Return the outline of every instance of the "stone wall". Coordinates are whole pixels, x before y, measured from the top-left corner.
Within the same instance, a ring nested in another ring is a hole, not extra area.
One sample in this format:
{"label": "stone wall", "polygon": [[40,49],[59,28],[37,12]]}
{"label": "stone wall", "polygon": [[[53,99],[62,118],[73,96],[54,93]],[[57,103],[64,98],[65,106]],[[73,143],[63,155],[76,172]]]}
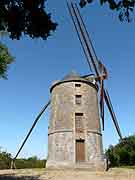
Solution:
{"label": "stone wall", "polygon": [[[67,82],[59,85],[54,88],[51,95],[51,113],[50,128],[53,129],[73,129],[74,127],[74,120],[75,112],[83,112],[85,120],[85,128],[89,129],[90,130],[96,130],[100,131],[99,113],[98,108],[98,103],[97,92],[96,88],[93,88],[92,86],[82,82],[77,82],[81,84],[81,88],[76,88],[75,86],[76,82]],[[82,95],[82,104],[80,105],[76,105],[75,102],[75,95]]]}
{"label": "stone wall", "polygon": [[69,167],[74,164],[74,153],[75,155],[74,148],[74,142],[73,133],[71,132],[67,132],[63,131],[65,132],[59,132],[52,134],[49,135],[49,154],[47,163],[47,167],[65,167],[63,166]]}
{"label": "stone wall", "polygon": [[[54,83],[51,89],[51,114],[49,127],[48,150],[48,154],[47,167],[76,167],[76,153],[75,144],[77,139],[85,139],[85,163],[95,167],[99,167],[104,168],[104,166],[102,140],[99,115],[98,105],[97,86],[85,80],[83,82],[82,78],[81,80],[74,80],[70,81],[58,82]],[[75,113],[83,113],[83,132],[79,133],[75,131]],[[81,104],[75,104],[75,95],[81,95]],[[76,83],[80,84],[80,87],[76,87]]]}
{"label": "stone wall", "polygon": [[92,161],[103,160],[103,155],[102,146],[101,135],[94,133],[87,133],[87,144],[86,142],[87,148],[87,153],[88,161]]}

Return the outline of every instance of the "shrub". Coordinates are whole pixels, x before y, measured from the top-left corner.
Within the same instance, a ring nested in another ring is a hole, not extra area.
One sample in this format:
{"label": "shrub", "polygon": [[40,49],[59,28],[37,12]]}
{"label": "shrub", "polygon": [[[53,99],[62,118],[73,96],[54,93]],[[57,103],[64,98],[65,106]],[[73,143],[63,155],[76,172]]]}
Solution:
{"label": "shrub", "polygon": [[114,146],[111,145],[108,149],[107,151],[106,149],[106,155],[108,158],[111,164],[111,168],[112,167],[116,166],[135,165],[135,135],[130,136],[126,137],[116,145]]}

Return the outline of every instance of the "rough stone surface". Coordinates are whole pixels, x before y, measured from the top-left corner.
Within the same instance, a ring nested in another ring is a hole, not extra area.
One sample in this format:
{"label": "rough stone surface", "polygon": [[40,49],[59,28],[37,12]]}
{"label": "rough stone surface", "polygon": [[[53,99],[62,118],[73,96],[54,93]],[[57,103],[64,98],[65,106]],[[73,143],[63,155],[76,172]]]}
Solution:
{"label": "rough stone surface", "polygon": [[[103,157],[102,136],[101,132],[98,105],[97,86],[93,80],[94,79],[89,79],[89,80],[77,77],[72,78],[71,76],[68,76],[68,79],[64,79],[63,81],[54,83],[51,88],[51,114],[49,127],[48,138],[48,154],[47,167],[51,168],[54,167],[64,167],[79,168],[104,169],[105,167],[105,161]],[[85,161],[78,164],[76,161],[76,140],[83,139],[85,142]],[[76,132],[75,123],[75,113],[83,113],[83,132]],[[75,97],[77,95],[81,95],[81,104],[76,104]],[[76,87],[76,84],[80,84],[80,87]]]}

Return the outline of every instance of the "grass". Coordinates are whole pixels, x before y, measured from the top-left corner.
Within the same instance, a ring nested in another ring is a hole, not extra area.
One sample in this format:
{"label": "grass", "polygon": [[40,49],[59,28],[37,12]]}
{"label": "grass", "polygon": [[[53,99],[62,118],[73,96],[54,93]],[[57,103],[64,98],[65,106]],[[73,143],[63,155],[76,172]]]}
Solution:
{"label": "grass", "polygon": [[133,166],[128,166],[124,165],[126,166],[120,166],[116,168],[124,168],[131,169],[135,169],[135,165]]}

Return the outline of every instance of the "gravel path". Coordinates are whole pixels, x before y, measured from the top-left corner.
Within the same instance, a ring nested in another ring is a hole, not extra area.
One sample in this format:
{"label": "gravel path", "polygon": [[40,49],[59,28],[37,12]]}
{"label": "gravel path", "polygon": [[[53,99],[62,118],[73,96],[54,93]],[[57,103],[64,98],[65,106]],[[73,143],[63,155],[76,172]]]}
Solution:
{"label": "gravel path", "polygon": [[17,170],[0,170],[0,180],[40,180],[135,180],[135,170],[118,168],[115,168],[111,169],[107,172],[91,172],[87,170],[55,170],[37,169]]}

